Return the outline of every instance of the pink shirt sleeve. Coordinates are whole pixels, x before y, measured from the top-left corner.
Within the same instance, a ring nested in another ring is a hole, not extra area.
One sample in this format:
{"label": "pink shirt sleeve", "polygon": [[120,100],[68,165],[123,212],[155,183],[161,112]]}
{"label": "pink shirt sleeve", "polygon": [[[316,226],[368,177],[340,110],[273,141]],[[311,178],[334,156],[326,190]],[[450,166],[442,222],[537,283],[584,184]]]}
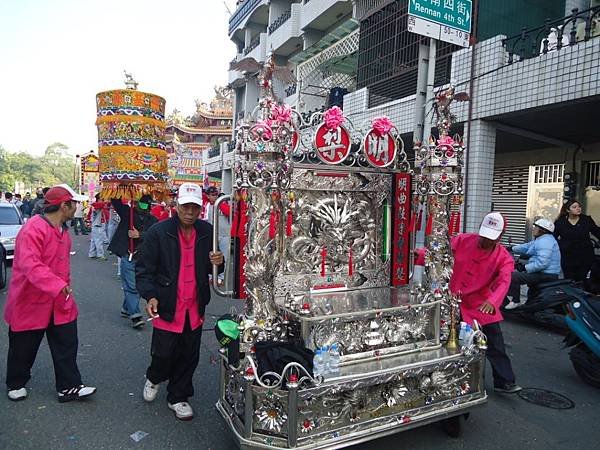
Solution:
{"label": "pink shirt sleeve", "polygon": [[55,298],[60,292],[68,283],[52,272],[52,270],[41,259],[42,250],[44,246],[45,234],[36,228],[30,228],[24,233],[19,233],[15,247],[15,259],[18,259],[29,282],[43,292]]}
{"label": "pink shirt sleeve", "polygon": [[514,269],[514,261],[506,251],[502,251],[499,256],[498,266],[498,274],[495,278],[494,283],[491,285],[489,290],[490,294],[487,300],[489,302],[497,308],[501,308],[500,307],[509,289],[511,281],[511,275]]}

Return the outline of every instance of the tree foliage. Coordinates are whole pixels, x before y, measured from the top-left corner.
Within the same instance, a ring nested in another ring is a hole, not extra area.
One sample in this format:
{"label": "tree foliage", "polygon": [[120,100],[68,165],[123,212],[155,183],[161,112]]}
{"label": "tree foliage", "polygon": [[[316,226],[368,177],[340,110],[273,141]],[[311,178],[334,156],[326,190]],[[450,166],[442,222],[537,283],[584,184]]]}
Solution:
{"label": "tree foliage", "polygon": [[68,153],[68,147],[61,143],[57,142],[48,146],[43,156],[35,156],[24,152],[12,153],[0,145],[0,191],[13,191],[16,182],[22,182],[28,192],[38,187],[50,186],[61,183],[67,183],[71,185],[77,185],[74,157]]}

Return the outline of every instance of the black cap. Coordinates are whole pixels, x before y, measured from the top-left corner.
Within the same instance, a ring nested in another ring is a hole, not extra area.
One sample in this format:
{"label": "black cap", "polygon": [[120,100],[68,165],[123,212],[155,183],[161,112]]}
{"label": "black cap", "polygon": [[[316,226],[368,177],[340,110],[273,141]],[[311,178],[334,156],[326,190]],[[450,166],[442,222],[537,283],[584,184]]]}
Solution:
{"label": "black cap", "polygon": [[210,186],[205,190],[206,194],[210,194],[219,193],[219,190],[214,186]]}
{"label": "black cap", "polygon": [[143,194],[139,200],[138,200],[139,202],[151,204],[153,200],[152,196],[148,194]]}

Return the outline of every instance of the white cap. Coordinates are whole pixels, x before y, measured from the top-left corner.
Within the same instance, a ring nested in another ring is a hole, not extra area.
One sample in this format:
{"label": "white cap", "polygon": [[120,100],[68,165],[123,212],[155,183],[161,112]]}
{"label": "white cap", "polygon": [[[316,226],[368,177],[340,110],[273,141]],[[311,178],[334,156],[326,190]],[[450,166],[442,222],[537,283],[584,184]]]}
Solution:
{"label": "white cap", "polygon": [[538,227],[548,231],[551,233],[553,233],[555,229],[554,223],[549,220],[544,218],[540,218],[534,222],[534,225]]}
{"label": "white cap", "polygon": [[483,220],[479,230],[479,235],[494,241],[498,239],[501,235],[504,230],[505,226],[505,220],[501,213],[493,212],[486,215]]}
{"label": "white cap", "polygon": [[88,200],[88,197],[85,195],[78,194],[67,184],[60,184],[53,187],[59,187],[65,189],[71,196],[73,201],[82,202]]}
{"label": "white cap", "polygon": [[179,205],[193,203],[199,206],[202,206],[202,195],[203,195],[201,187],[199,185],[192,183],[183,183],[179,188],[178,192],[178,196],[177,200]]}

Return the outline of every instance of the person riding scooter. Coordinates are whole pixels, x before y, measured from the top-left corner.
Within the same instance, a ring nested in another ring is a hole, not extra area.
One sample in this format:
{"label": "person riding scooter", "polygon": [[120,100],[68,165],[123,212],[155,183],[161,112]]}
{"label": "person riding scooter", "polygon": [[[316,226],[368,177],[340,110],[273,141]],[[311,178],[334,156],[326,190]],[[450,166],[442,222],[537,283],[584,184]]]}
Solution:
{"label": "person riding scooter", "polygon": [[554,225],[549,219],[541,218],[535,221],[533,229],[534,240],[524,244],[514,246],[510,249],[514,253],[528,256],[529,260],[527,264],[518,263],[516,266],[516,271],[512,273],[510,287],[507,296],[511,301],[504,308],[510,310],[518,307],[525,303],[520,301],[520,289],[522,284],[527,284],[530,289],[541,283],[550,281],[557,280],[561,271],[560,258],[560,250],[557,242],[553,235],[554,229]]}

